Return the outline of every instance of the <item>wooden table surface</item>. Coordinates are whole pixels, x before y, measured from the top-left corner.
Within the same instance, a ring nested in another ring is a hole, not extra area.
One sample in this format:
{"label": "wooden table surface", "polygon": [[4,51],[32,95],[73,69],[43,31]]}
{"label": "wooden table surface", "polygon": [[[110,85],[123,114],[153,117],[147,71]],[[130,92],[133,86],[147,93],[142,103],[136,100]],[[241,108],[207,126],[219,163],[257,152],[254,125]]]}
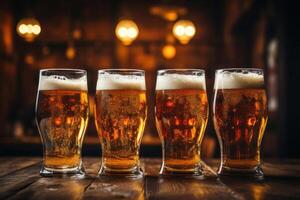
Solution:
{"label": "wooden table surface", "polygon": [[82,179],[68,178],[44,178],[39,175],[39,171],[41,166],[41,158],[15,157],[0,157],[0,199],[37,199],[41,200],[46,199],[106,199],[110,200],[117,199],[135,199],[139,200],[148,199],[179,199],[183,200],[196,199],[253,199],[257,200],[262,199],[300,199],[300,160],[291,160],[273,161],[265,162],[263,166],[265,177],[263,181],[251,180],[246,178],[230,177],[216,177],[215,172],[218,165],[218,160],[207,160],[204,168],[206,177],[202,179],[175,177],[159,177],[158,175],[161,159],[142,159],[142,167],[145,173],[145,178],[138,180],[133,180],[117,177],[97,177],[97,172],[100,165],[100,158],[84,158],[84,165],[87,173],[86,177]]}

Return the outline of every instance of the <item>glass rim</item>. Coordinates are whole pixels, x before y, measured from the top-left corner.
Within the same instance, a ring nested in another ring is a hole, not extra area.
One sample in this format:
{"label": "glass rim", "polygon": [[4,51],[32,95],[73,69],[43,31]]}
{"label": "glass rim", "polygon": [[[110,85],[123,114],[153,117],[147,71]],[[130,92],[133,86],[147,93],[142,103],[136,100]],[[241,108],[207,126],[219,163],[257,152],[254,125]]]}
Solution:
{"label": "glass rim", "polygon": [[87,70],[75,68],[44,68],[46,69],[41,69],[40,72],[41,73],[49,71],[50,72],[59,71],[63,72],[63,71],[67,72],[78,73],[87,73]]}
{"label": "glass rim", "polygon": [[158,75],[159,74],[166,72],[196,72],[205,73],[205,70],[201,69],[193,68],[177,68],[179,69],[174,68],[171,68],[167,69],[162,69],[157,71]]}
{"label": "glass rim", "polygon": [[261,68],[224,68],[215,70],[216,72],[217,73],[223,73],[221,72],[227,71],[232,72],[240,70],[251,71],[249,72],[253,71],[262,72],[263,74],[264,70]]}
{"label": "glass rim", "polygon": [[139,69],[132,69],[126,68],[122,69],[123,68],[119,69],[102,69],[98,70],[98,75],[99,73],[108,72],[128,72],[141,73],[145,73],[145,70]]}

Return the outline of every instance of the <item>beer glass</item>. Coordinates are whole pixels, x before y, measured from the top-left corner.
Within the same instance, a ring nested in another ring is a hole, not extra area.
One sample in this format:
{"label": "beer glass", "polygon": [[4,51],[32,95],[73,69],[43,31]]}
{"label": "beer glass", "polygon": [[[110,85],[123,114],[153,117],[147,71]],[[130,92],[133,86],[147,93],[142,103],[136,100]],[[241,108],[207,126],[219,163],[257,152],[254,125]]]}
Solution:
{"label": "beer glass", "polygon": [[88,113],[89,115],[88,103],[87,74],[85,70],[73,69],[46,69],[40,71],[39,83],[36,104],[36,121],[43,145],[43,165],[40,174],[43,176],[64,175],[84,175],[81,157],[81,149],[84,136],[88,121]]}
{"label": "beer glass", "polygon": [[147,115],[145,76],[143,70],[127,69],[108,69],[106,70],[99,70],[96,91],[96,96],[95,100],[96,104],[95,109],[95,122],[102,148],[102,165],[99,172],[99,175],[119,175],[129,177],[138,178],[144,176],[140,168],[139,157],[139,150],[144,129]]}
{"label": "beer glass", "polygon": [[208,103],[206,91],[205,77],[205,73],[203,70],[195,69],[169,69],[158,71],[156,86],[156,104],[155,113],[156,125],[162,144],[162,151],[163,159],[160,174],[169,175],[175,174],[188,175],[193,175],[198,176],[202,175],[202,169],[200,163],[200,147],[207,123],[208,115]]}
{"label": "beer glass", "polygon": [[248,68],[232,68],[230,69],[225,69],[217,70],[215,76],[214,91],[213,116],[214,126],[217,134],[221,149],[221,164],[218,173],[222,175],[247,175],[257,177],[262,177],[263,173],[260,164],[260,147],[267,121],[267,101],[266,92],[264,86],[264,77],[262,69]]}

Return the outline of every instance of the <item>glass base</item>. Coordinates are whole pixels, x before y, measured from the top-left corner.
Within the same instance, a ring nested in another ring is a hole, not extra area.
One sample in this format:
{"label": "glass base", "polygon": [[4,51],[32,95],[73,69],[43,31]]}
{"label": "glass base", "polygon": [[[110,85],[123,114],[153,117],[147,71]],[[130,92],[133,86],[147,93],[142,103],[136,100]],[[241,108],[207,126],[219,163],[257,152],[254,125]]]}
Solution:
{"label": "glass base", "polygon": [[98,174],[101,176],[121,176],[123,177],[136,179],[143,178],[143,172],[139,166],[136,166],[132,168],[128,169],[114,169],[108,168],[104,166],[102,166]]}
{"label": "glass base", "polygon": [[261,166],[258,166],[250,169],[246,169],[232,168],[225,166],[221,166],[218,172],[219,175],[224,176],[234,176],[251,177],[257,179],[263,179],[264,175]]}
{"label": "glass base", "polygon": [[192,177],[196,177],[200,178],[204,177],[203,172],[203,170],[201,166],[195,167],[197,168],[187,169],[179,169],[171,168],[166,166],[162,166],[160,171],[160,175],[167,176],[179,176]]}
{"label": "glass base", "polygon": [[85,176],[85,173],[83,167],[65,168],[60,169],[48,168],[43,166],[41,170],[40,171],[40,175],[44,177],[68,177],[81,178]]}

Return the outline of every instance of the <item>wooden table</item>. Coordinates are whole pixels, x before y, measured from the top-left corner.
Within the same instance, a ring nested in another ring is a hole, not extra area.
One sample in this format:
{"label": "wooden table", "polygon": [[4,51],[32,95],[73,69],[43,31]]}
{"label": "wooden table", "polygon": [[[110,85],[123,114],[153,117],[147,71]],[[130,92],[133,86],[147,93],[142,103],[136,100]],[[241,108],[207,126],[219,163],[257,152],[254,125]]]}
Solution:
{"label": "wooden table", "polygon": [[66,178],[44,178],[39,175],[39,170],[41,166],[41,159],[36,157],[32,158],[24,157],[0,157],[0,199],[52,199],[56,200],[61,199],[106,199],[110,200],[117,199],[177,199],[181,200],[198,199],[300,199],[300,160],[289,160],[265,162],[263,166],[266,178],[262,181],[250,180],[246,178],[228,177],[216,177],[215,174],[218,164],[218,160],[208,160],[205,169],[206,176],[203,180],[199,179],[178,177],[174,178],[160,177],[158,175],[160,164],[160,159],[142,159],[142,166],[146,175],[144,179],[137,180],[133,180],[117,177],[97,177],[97,172],[100,165],[100,158],[84,158],[84,165],[88,175],[84,179]]}

